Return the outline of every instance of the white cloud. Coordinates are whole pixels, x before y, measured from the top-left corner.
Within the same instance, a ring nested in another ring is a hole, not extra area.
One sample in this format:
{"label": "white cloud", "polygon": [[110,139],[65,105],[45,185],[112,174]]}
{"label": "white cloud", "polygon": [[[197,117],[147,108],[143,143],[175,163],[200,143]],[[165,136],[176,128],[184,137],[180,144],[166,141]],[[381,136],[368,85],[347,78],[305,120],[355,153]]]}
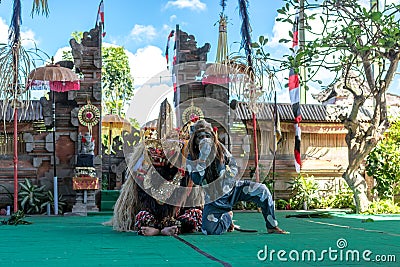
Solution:
{"label": "white cloud", "polygon": [[71,47],[62,47],[64,48],[59,48],[55,54],[54,57],[54,62],[57,62],[62,60],[63,52],[71,51],[72,50]]}
{"label": "white cloud", "polygon": [[166,60],[161,49],[157,47],[153,46],[146,46],[146,47],[138,49],[135,54],[134,54],[126,50],[129,60],[130,64],[131,72],[134,78],[134,83],[135,87],[141,86],[151,78],[162,71],[166,70],[167,66]]}
{"label": "white cloud", "polygon": [[0,43],[7,43],[8,41],[8,28],[9,28],[5,21],[1,18],[0,19]]}
{"label": "white cloud", "polygon": [[[159,81],[160,72],[167,70],[167,65],[165,57],[163,55],[163,51],[159,47],[151,46],[147,46],[139,49],[134,53],[130,51],[125,49],[125,52],[128,58],[131,74],[134,79],[134,85],[135,89],[137,89],[144,84],[154,83],[154,80]],[[105,47],[113,46],[118,47],[115,44],[103,43],[104,48]],[[170,74],[162,73],[163,79]]]}
{"label": "white cloud", "polygon": [[[29,30],[25,31],[21,31],[21,42],[22,46],[26,48],[30,48],[35,47],[35,43],[37,47],[40,41],[36,40],[35,39],[35,34],[32,30]],[[0,19],[0,43],[8,43],[8,35],[9,25],[7,25],[5,20],[1,18]]]}
{"label": "white cloud", "polygon": [[176,20],[177,18],[177,16],[175,15],[171,15],[169,21],[172,22]]}
{"label": "white cloud", "polygon": [[129,103],[129,106],[126,113],[126,118],[134,118],[138,121],[140,125],[153,120],[157,118],[159,113],[159,107],[162,101],[167,98],[169,103],[172,104],[173,92],[173,88],[170,84],[164,83],[160,83],[156,85],[147,83],[142,87],[136,91],[134,96]]}
{"label": "white cloud", "polygon": [[[146,47],[138,49],[135,54],[125,49],[125,52],[128,57],[132,77],[134,78],[134,83],[135,89],[135,95],[129,105],[127,113],[128,118],[135,118],[142,124],[157,117],[159,108],[158,107],[161,102],[167,97],[172,104],[171,90],[172,90],[172,81],[170,76],[170,72],[166,69],[167,64],[165,58],[161,49],[154,46],[146,46]],[[71,48],[65,47],[60,49],[56,52],[55,61],[61,60],[62,52]],[[103,47],[116,46],[115,44],[103,43]]]}
{"label": "white cloud", "polygon": [[132,76],[134,77],[135,95],[129,104],[126,116],[129,118],[135,118],[141,125],[158,117],[160,103],[167,97],[170,103],[172,103],[172,91],[173,91],[171,75],[167,68],[166,60],[161,49],[154,46],[148,46],[138,49],[134,54],[126,50],[129,59]]}
{"label": "white cloud", "polygon": [[146,41],[151,41],[155,37],[157,36],[156,29],[151,25],[146,25],[148,26],[135,24],[132,30],[131,31],[130,36],[133,40],[141,42]]}
{"label": "white cloud", "polygon": [[[290,43],[286,45],[283,43],[279,43],[280,38],[281,39],[290,39],[289,35],[289,31],[292,31],[293,26],[288,23],[283,22],[274,20],[275,21],[272,32],[273,32],[273,36],[268,38],[269,39],[268,46],[274,47],[281,46],[285,47],[290,47],[292,43]],[[281,17],[281,15],[278,15],[275,19]]]}
{"label": "white cloud", "polygon": [[21,32],[21,44],[26,48],[32,48],[36,46],[39,46],[40,42],[39,41],[35,39],[35,33],[31,30],[27,30],[29,31]]}
{"label": "white cloud", "polygon": [[192,10],[205,10],[206,8],[206,4],[201,2],[200,0],[176,0],[174,1],[168,1],[165,7],[165,8],[174,7],[181,9],[188,8]]}
{"label": "white cloud", "polygon": [[[136,89],[144,84],[152,81],[152,79],[159,81],[159,74],[167,69],[167,65],[165,57],[163,56],[163,52],[160,48],[153,46],[148,46],[138,49],[135,54],[125,49],[126,56],[128,56],[129,64],[131,70],[131,74],[134,79],[134,85]],[[55,62],[62,60],[62,56],[63,52],[72,49],[69,47],[65,47],[58,49],[54,57]],[[113,44],[107,43],[103,43],[104,48],[105,47],[113,46],[117,47],[118,46]],[[162,73],[163,79],[170,74]]]}

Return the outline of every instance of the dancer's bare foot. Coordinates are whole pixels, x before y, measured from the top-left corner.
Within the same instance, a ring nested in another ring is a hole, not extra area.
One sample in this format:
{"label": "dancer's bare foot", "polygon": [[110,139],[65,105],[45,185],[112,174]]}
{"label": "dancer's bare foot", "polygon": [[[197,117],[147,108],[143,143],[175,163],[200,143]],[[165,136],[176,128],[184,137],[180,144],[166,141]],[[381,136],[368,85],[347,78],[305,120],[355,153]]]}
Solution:
{"label": "dancer's bare foot", "polygon": [[281,229],[278,227],[273,227],[275,228],[267,229],[267,232],[270,234],[288,234],[290,233],[286,231]]}
{"label": "dancer's bare foot", "polygon": [[175,225],[176,226],[166,227],[161,230],[161,234],[167,236],[174,236],[178,234],[178,227]]}
{"label": "dancer's bare foot", "polygon": [[228,229],[226,230],[229,232],[233,232],[235,228],[235,226],[233,222],[233,211],[229,211],[228,213],[230,216],[232,220],[232,222]]}
{"label": "dancer's bare foot", "polygon": [[142,235],[147,236],[152,236],[159,235],[160,231],[160,230],[153,227],[144,227],[146,226],[142,227],[141,228],[140,230]]}

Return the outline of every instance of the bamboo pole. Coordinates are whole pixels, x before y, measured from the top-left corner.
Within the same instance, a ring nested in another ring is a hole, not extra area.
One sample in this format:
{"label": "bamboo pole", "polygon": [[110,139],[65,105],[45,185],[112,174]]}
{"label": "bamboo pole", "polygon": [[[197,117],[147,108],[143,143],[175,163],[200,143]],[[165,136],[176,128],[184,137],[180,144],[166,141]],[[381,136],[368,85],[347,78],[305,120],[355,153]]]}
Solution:
{"label": "bamboo pole", "polygon": [[18,148],[18,131],[17,127],[18,123],[18,110],[16,106],[14,108],[14,157],[13,161],[14,165],[14,213],[18,211]]}
{"label": "bamboo pole", "polygon": [[14,213],[18,211],[18,98],[17,100],[19,86],[18,82],[19,60],[19,51],[20,41],[16,40],[13,45],[12,49],[13,65],[13,85],[14,95],[13,99],[14,113],[14,155],[13,159],[14,171]]}
{"label": "bamboo pole", "polygon": [[[305,46],[305,24],[304,9],[305,11],[304,4],[304,0],[300,0],[299,17],[299,50],[303,50]],[[306,67],[302,65],[300,68],[300,75],[302,82],[303,80],[303,85],[299,87],[300,91],[300,103],[302,104],[306,104],[307,102],[306,89]]]}

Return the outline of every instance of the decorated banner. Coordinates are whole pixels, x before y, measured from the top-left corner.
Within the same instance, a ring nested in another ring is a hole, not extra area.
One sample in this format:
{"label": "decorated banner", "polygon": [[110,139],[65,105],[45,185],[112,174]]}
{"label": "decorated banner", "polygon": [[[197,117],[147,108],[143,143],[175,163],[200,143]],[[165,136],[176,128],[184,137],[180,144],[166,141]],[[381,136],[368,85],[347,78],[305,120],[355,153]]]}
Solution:
{"label": "decorated banner", "polygon": [[99,188],[99,178],[87,176],[82,176],[80,177],[74,177],[72,178],[73,186],[73,190],[98,190]]}
{"label": "decorated banner", "polygon": [[[300,86],[299,75],[297,71],[293,68],[291,68],[289,74],[289,88],[290,100],[292,105],[292,109],[294,117],[295,139],[294,154],[295,160],[295,164],[296,172],[300,173],[301,169],[301,156],[300,152],[301,136],[300,122],[302,118],[300,107]],[[299,11],[297,10],[294,22],[293,29],[293,41],[292,45],[293,51],[293,57],[295,57],[297,53],[299,45]]]}
{"label": "decorated banner", "polygon": [[43,90],[59,92],[65,92],[75,90],[79,90],[80,88],[80,82],[79,80],[75,81],[53,81],[37,80],[33,80],[29,82],[28,87],[32,90]]}
{"label": "decorated banner", "polygon": [[170,34],[168,36],[166,48],[165,54],[167,65],[167,69],[169,69],[169,45],[171,37],[172,37],[174,36],[174,32],[176,31],[172,30],[171,30]]}
{"label": "decorated banner", "polygon": [[100,26],[102,31],[102,37],[105,37],[106,33],[104,30],[104,4],[103,0],[101,0],[100,5],[99,3],[97,18],[96,20],[96,24]]}

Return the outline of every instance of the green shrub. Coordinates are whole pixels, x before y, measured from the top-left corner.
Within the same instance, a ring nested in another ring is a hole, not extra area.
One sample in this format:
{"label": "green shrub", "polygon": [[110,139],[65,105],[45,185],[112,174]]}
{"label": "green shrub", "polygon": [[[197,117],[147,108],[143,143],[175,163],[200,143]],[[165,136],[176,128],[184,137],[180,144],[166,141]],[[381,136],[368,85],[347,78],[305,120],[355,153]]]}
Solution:
{"label": "green shrub", "polygon": [[250,202],[240,201],[238,202],[233,206],[233,210],[256,210],[258,209],[257,205],[253,202]]}
{"label": "green shrub", "polygon": [[328,195],[321,198],[321,207],[326,208],[349,208],[355,211],[354,199],[354,195],[351,189],[345,183],[344,188],[340,188],[335,194],[335,192],[328,194]]}
{"label": "green shrub", "polygon": [[275,205],[277,210],[285,210],[290,209],[291,206],[290,206],[289,202],[283,199],[278,199],[277,201],[276,199]]}
{"label": "green shrub", "polygon": [[39,187],[38,185],[34,185],[30,180],[25,178],[25,179],[24,183],[19,183],[20,187],[20,189],[18,195],[18,200],[23,211],[27,214],[34,214],[41,213],[42,209],[41,205],[45,200],[46,196],[44,191],[45,185]]}
{"label": "green shrub", "polygon": [[385,200],[375,201],[371,203],[370,202],[369,208],[367,209],[368,210],[362,213],[366,214],[400,214],[400,206],[389,199],[383,199]]}
{"label": "green shrub", "polygon": [[378,142],[374,149],[368,155],[366,163],[366,168],[367,174],[373,177],[376,183],[373,189],[373,192],[378,194],[380,199],[389,199],[393,200],[395,195],[400,193],[400,120],[392,121],[390,128],[386,131],[384,139]]}
{"label": "green shrub", "polygon": [[318,193],[319,187],[317,182],[315,181],[313,176],[311,176],[299,174],[294,180],[294,181],[289,183],[290,187],[289,188],[293,190],[294,196],[288,201],[292,209],[300,209],[319,208],[320,204]]}
{"label": "green shrub", "polygon": [[[46,192],[45,202],[41,204],[41,208],[44,209],[45,209],[48,204],[49,204],[51,208],[51,212],[54,213],[54,197],[52,191],[50,191],[50,190]],[[63,198],[63,195],[59,194],[58,197],[58,210],[59,214],[63,214],[64,209],[67,205]]]}

